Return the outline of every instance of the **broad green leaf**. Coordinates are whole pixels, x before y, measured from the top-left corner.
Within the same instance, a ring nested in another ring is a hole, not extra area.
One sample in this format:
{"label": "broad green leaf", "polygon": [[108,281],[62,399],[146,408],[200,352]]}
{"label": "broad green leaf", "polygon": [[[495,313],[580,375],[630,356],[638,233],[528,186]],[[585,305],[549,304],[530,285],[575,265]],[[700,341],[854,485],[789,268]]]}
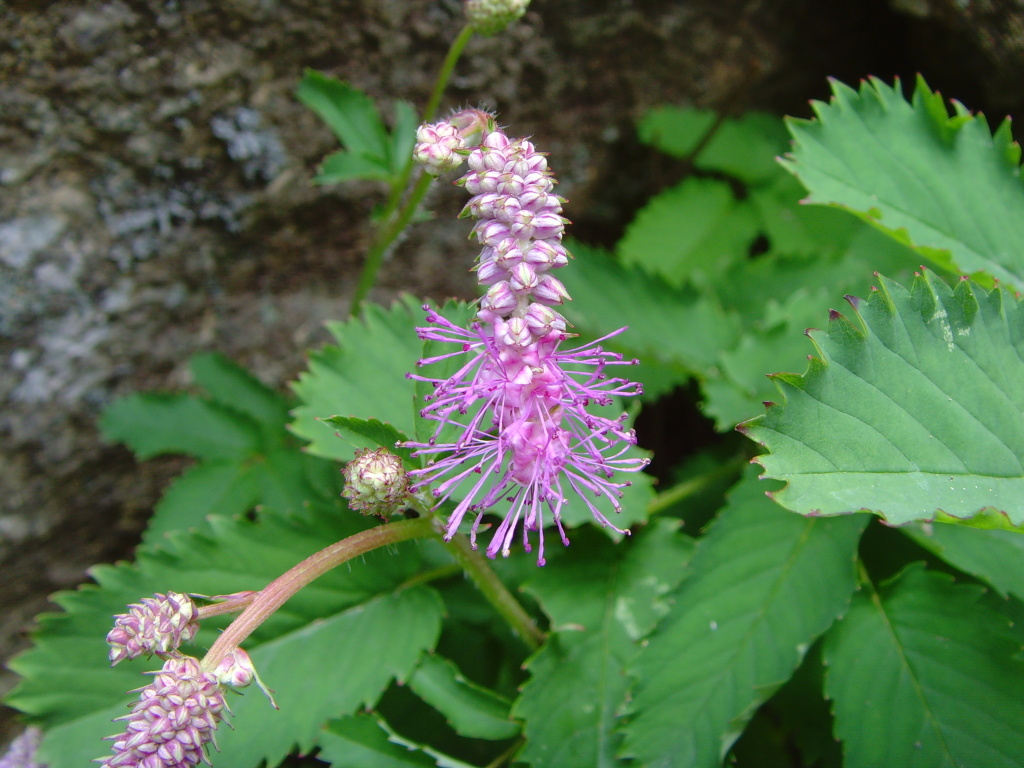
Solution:
{"label": "broad green leaf", "polygon": [[259,478],[251,465],[244,463],[222,462],[204,462],[189,468],[172,482],[156,506],[145,533],[145,541],[149,544],[157,543],[170,531],[204,527],[207,517],[214,514],[229,518],[246,513],[255,506],[260,497],[260,485]]}
{"label": "broad green leaf", "polygon": [[258,422],[265,435],[273,440],[279,440],[286,435],[284,428],[288,420],[288,404],[284,397],[257,379],[252,373],[218,353],[199,353],[191,358],[189,365],[194,382],[208,392],[213,401],[244,414]]}
{"label": "broad green leaf", "polygon": [[311,443],[306,449],[316,455],[348,462],[355,453],[352,445],[334,435],[335,430],[319,420],[334,415],[365,420],[376,419],[389,424],[403,434],[415,435],[419,407],[414,401],[414,383],[406,378],[406,373],[414,370],[422,351],[422,343],[416,335],[416,327],[425,323],[417,300],[408,297],[388,309],[371,304],[366,306],[360,320],[328,323],[328,329],[338,342],[311,354],[308,371],[300,375],[294,388],[302,404],[294,412],[293,432]]}
{"label": "broad green leaf", "polygon": [[296,92],[297,98],[321,117],[347,150],[355,155],[377,163],[387,174],[388,136],[376,106],[368,96],[350,85],[337,79],[307,68]]}
{"label": "broad green leaf", "polygon": [[419,123],[419,115],[411,104],[405,101],[396,101],[394,105],[395,119],[394,126],[389,138],[389,154],[392,172],[393,176],[399,176],[411,159],[415,144],[415,136]]}
{"label": "broad green leaf", "polygon": [[442,754],[426,746],[413,743],[397,735],[379,716],[372,714],[361,714],[330,722],[319,739],[321,750],[316,757],[330,764],[332,768],[429,768],[435,766],[439,768],[474,768],[468,764]]}
{"label": "broad green leaf", "polygon": [[326,156],[318,168],[314,181],[319,184],[335,184],[360,179],[386,181],[391,178],[391,171],[378,159],[355,154],[341,149]]}
{"label": "broad green leaf", "polygon": [[[843,251],[866,225],[856,216],[841,209],[823,206],[800,204],[806,193],[798,181],[788,174],[781,173],[767,184],[749,189],[749,201],[757,215],[759,229],[768,241],[769,253],[777,253],[789,256],[808,256],[820,259],[827,254]],[[908,266],[917,267],[921,258],[913,251],[906,247],[905,252],[911,259]]]}
{"label": "broad green leaf", "polygon": [[862,518],[802,519],[770,503],[752,470],[736,487],[726,507],[698,543],[685,580],[667,599],[672,607],[630,669],[636,680],[622,754],[647,767],[678,766],[717,768],[755,709],[791,676],[812,643],[845,611],[856,583],[854,563],[858,540],[866,523]]}
{"label": "broad green leaf", "polygon": [[[33,647],[10,663],[23,678],[7,700],[47,728],[51,768],[71,768],[101,755],[106,745],[98,740],[118,730],[108,717],[122,714],[131,698],[123,692],[144,684],[140,672],[158,667],[156,661],[140,659],[109,669],[105,639],[113,615],[125,611],[125,606],[159,590],[219,594],[260,588],[310,554],[369,525],[361,516],[329,510],[326,515],[315,509],[291,521],[267,513],[256,522],[210,518],[210,533],[170,534],[161,548],[141,549],[137,565],[101,566],[91,571],[98,585],[60,594],[54,599],[65,611],[41,616]],[[231,705],[239,715],[219,739],[223,748],[253,754],[242,742],[263,746],[267,756],[284,754],[307,726],[306,715],[319,716],[321,701],[336,708],[322,718],[337,717],[380,695],[390,670],[403,679],[439,629],[441,607],[435,597],[422,590],[395,603],[389,594],[416,572],[419,560],[417,546],[400,545],[400,558],[389,552],[373,552],[347,567],[332,570],[302,590],[257,630],[245,644],[279,703],[308,700],[290,715],[273,711],[257,692]],[[182,650],[199,655],[215,640],[224,618],[205,622],[194,644]],[[304,719],[284,733],[279,725],[266,722],[276,717]],[[389,655],[388,664],[368,661],[367,655],[383,650]],[[289,673],[315,661],[318,674]],[[223,764],[245,768],[246,762],[227,760]],[[293,642],[296,650],[283,652]],[[357,661],[363,668],[349,669]]]}
{"label": "broad green leaf", "polygon": [[[772,452],[757,458],[768,477],[789,481],[773,498],[800,514],[830,515],[869,510],[896,524],[923,519],[973,518],[994,508],[1016,526],[1024,522],[1024,317],[1019,301],[1003,288],[987,293],[961,280],[954,291],[925,272],[915,279],[911,291],[883,277],[868,301],[849,298],[857,317],[852,321],[833,311],[827,332],[809,331],[818,353],[805,375],[775,375],[785,402],[769,408],[767,413],[741,426],[741,430]],[[1001,516],[987,514],[986,526]]]}
{"label": "broad green leaf", "polygon": [[583,766],[601,768],[620,764],[614,755],[621,738],[616,731],[619,712],[626,699],[628,680],[623,670],[644,636],[669,609],[666,596],[684,575],[693,540],[678,532],[679,520],[657,519],[628,541],[616,545],[593,537],[575,545],[528,581],[527,589],[538,598],[551,620],[552,632],[544,647],[526,663],[531,676],[515,704],[513,715],[525,721],[526,744],[516,758],[535,766]]}
{"label": "broad green leaf", "polygon": [[[742,263],[726,273],[715,288],[727,310],[743,320],[743,332],[737,345],[721,352],[718,366],[712,367],[700,381],[706,399],[705,413],[714,418],[719,429],[732,429],[736,423],[762,412],[764,402],[777,398],[777,389],[766,374],[775,371],[797,372],[806,368],[806,345],[801,332],[824,323],[826,307],[846,292],[863,293],[873,283],[875,270],[910,277],[910,270],[918,267],[921,259],[911,250],[862,223],[842,210],[820,207],[816,209],[834,220],[836,239],[828,240],[825,232],[804,231],[804,236],[823,238],[811,256],[792,256],[774,251]],[[854,221],[854,232],[846,225]]]}
{"label": "broad green leaf", "polygon": [[251,419],[235,411],[205,400],[186,394],[140,393],[117,399],[103,411],[99,425],[106,440],[126,443],[141,460],[164,454],[185,454],[208,460],[240,460],[260,448],[259,426]]}
{"label": "broad green leaf", "polygon": [[466,737],[493,740],[509,739],[519,734],[520,726],[510,718],[511,702],[499,695],[466,679],[451,661],[436,655],[426,654],[421,659],[419,665],[409,678],[408,685],[415,694],[442,714],[456,733]]}
{"label": "broad green leaf", "polygon": [[339,469],[336,464],[290,447],[270,450],[253,462],[253,469],[260,481],[260,504],[279,513],[297,513],[313,502],[337,502],[343,483]]}
{"label": "broad green leaf", "polygon": [[658,194],[645,205],[628,227],[616,248],[625,265],[638,265],[677,286],[690,282],[701,285],[730,264],[745,258],[757,234],[757,220],[752,208],[736,199],[727,183],[715,179],[689,178],[677,186]]}
{"label": "broad green leaf", "polygon": [[398,447],[398,443],[409,439],[392,426],[375,419],[366,420],[336,416],[331,416],[320,420],[337,430],[337,435],[357,449],[366,449],[385,448],[401,458],[408,469],[419,468],[420,462],[411,456],[412,449]]}
{"label": "broad green leaf", "polygon": [[963,766],[1018,768],[1024,764],[1024,664],[1016,657],[1021,647],[1009,631],[1009,620],[981,604],[982,588],[954,584],[951,578],[913,566],[877,591],[866,589],[857,594],[848,613],[825,638],[824,653],[827,667],[826,694],[834,701],[835,733],[843,742],[846,768],[876,768],[883,765],[904,768],[959,768]]}
{"label": "broad green leaf", "polygon": [[843,207],[937,261],[967,274],[983,272],[1019,288],[1024,287],[1024,186],[1020,173],[1020,148],[1012,140],[1008,119],[992,134],[983,115],[974,116],[954,101],[952,117],[939,94],[933,92],[919,78],[911,103],[904,98],[898,82],[892,87],[873,77],[856,90],[834,81],[832,101],[814,103],[817,120],[788,120],[795,141],[791,160],[785,164],[810,191],[809,201]]}
{"label": "broad green leaf", "polygon": [[724,172],[746,183],[756,184],[777,176],[779,171],[774,157],[786,147],[786,134],[781,121],[773,115],[751,112],[739,118],[721,118],[712,111],[672,107],[660,107],[650,111],[638,122],[638,132],[641,140],[668,154],[680,158],[689,158],[710,129],[718,123],[714,133],[694,159],[694,166],[703,170]]}
{"label": "broad green leaf", "polygon": [[1024,538],[1019,531],[999,530],[985,530],[963,526],[939,525],[928,523],[914,523],[899,528],[923,547],[955,567],[990,584],[1004,597],[1010,593],[1024,600]]}
{"label": "broad green leaf", "polygon": [[739,324],[724,312],[714,299],[690,289],[678,289],[636,267],[626,268],[606,252],[574,242],[570,247],[575,259],[559,278],[563,280],[574,300],[559,308],[576,327],[600,336],[628,325],[628,330],[608,341],[605,345],[641,359],[641,371],[645,360],[654,360],[677,371],[680,383],[694,372],[705,370],[715,364],[718,350],[731,346],[739,336]]}

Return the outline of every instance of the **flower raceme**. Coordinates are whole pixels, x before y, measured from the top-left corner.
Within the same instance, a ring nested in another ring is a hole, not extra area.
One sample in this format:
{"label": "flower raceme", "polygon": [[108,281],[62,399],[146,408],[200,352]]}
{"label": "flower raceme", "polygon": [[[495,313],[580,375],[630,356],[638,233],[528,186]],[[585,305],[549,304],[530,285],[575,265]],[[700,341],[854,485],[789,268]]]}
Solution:
{"label": "flower raceme", "polygon": [[[647,465],[647,459],[623,457],[636,440],[634,432],[625,426],[626,415],[613,419],[590,414],[589,405],[612,406],[616,397],[642,394],[640,384],[606,374],[609,366],[636,364],[600,347],[599,343],[626,330],[619,330],[591,344],[561,350],[570,336],[565,319],[555,308],[571,298],[561,282],[550,273],[568,263],[569,255],[561,242],[566,221],[545,157],[526,139],[510,139],[488,119],[479,144],[474,148],[452,142],[460,126],[479,123],[459,113],[446,122],[420,127],[416,158],[446,157],[445,170],[456,167],[451,158],[467,158],[470,171],[458,182],[473,195],[461,215],[478,219],[472,233],[483,247],[476,264],[477,279],[486,289],[473,324],[463,329],[425,306],[430,326],[416,329],[421,340],[455,344],[458,350],[421,360],[420,367],[469,355],[454,375],[444,379],[408,374],[435,387],[420,415],[438,423],[433,437],[426,443],[408,442],[418,455],[431,456],[428,467],[411,472],[414,492],[432,484],[439,503],[461,496],[447,523],[446,537],[451,539],[468,512],[475,515],[470,536],[474,546],[483,513],[504,497],[511,505],[486,550],[488,556],[507,555],[520,523],[525,550],[531,551],[530,531],[538,532],[538,564],[543,565],[545,515],[556,525],[564,545],[569,543],[560,517],[570,491],[579,497],[599,523],[616,529],[591,498],[604,498],[617,513],[623,488],[631,483],[614,479],[617,471],[635,472]],[[425,162],[428,172],[437,175],[442,164]],[[443,143],[443,150],[435,150],[430,143]]]}

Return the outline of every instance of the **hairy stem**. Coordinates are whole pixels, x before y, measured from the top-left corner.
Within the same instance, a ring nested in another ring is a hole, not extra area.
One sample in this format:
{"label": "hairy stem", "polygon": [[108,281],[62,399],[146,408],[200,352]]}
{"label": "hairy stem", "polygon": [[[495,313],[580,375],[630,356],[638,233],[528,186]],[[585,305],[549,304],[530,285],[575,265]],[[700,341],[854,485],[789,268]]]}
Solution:
{"label": "hairy stem", "polygon": [[445,545],[448,550],[473,581],[484,597],[507,622],[518,637],[533,651],[540,647],[544,640],[544,635],[516,598],[509,591],[480,553],[472,548],[466,536],[458,535]]}
{"label": "hairy stem", "polygon": [[215,642],[201,662],[205,669],[212,669],[293,595],[317,578],[340,564],[378,548],[411,539],[429,537],[435,534],[432,519],[420,518],[382,525],[359,533],[335,543],[312,555],[276,579],[258,593],[246,610],[231,623]]}

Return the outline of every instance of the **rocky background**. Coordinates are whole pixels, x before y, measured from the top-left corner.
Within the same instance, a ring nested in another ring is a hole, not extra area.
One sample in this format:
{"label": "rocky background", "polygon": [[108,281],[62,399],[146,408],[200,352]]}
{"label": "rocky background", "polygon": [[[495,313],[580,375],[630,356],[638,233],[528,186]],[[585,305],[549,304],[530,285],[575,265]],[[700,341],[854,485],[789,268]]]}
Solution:
{"label": "rocky background", "polygon": [[[337,147],[329,132],[292,95],[304,68],[313,67],[348,80],[383,103],[400,97],[422,107],[439,64],[461,24],[460,0],[11,0],[0,4],[0,557],[0,659],[22,647],[33,615],[46,607],[46,594],[80,583],[89,564],[128,557],[163,485],[185,465],[175,458],[136,464],[126,449],[101,443],[95,418],[113,397],[136,390],[188,388],[186,363],[193,351],[220,350],[280,388],[303,368],[303,349],[323,343],[322,320],[344,316],[368,239],[367,217],[380,192],[373,184],[318,188],[310,182],[319,159]],[[827,75],[852,82],[871,73],[886,79],[923,72],[932,86],[993,118],[1024,113],[1024,0],[536,0],[524,20],[499,37],[473,39],[449,90],[447,105],[480,104],[498,109],[502,122],[550,154],[577,238],[609,246],[644,199],[671,180],[672,169],[635,142],[631,126],[647,108],[667,102],[736,111],[755,109],[808,115],[807,99],[827,96]],[[429,296],[474,295],[467,267],[473,248],[449,221],[462,204],[458,191],[441,189],[430,203],[444,216],[416,228],[385,267],[375,299],[386,302],[402,291]],[[17,729],[9,714],[0,721],[0,745]],[[0,694],[14,681],[0,676]]]}

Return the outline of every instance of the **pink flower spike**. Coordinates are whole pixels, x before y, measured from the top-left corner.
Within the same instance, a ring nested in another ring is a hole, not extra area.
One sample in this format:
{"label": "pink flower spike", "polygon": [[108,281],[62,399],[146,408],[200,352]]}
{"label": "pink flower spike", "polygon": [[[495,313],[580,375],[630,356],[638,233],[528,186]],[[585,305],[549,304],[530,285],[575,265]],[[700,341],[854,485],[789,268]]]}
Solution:
{"label": "pink flower spike", "polygon": [[431,488],[437,506],[455,501],[444,532],[449,540],[470,515],[470,540],[475,549],[484,514],[502,500],[510,504],[486,549],[488,557],[508,556],[520,528],[525,551],[532,551],[532,535],[536,533],[538,565],[545,563],[544,526],[554,524],[564,545],[570,544],[560,517],[570,494],[577,495],[599,524],[627,534],[613,525],[598,504],[619,513],[622,490],[631,483],[614,479],[619,472],[638,472],[647,465],[648,459],[624,457],[637,438],[625,425],[625,415],[613,419],[592,414],[587,408],[614,405],[617,398],[643,394],[640,384],[608,374],[609,367],[636,363],[601,347],[600,342],[624,332],[624,328],[594,342],[561,351],[560,345],[571,337],[565,319],[554,307],[571,299],[563,284],[549,273],[568,264],[569,255],[561,243],[565,220],[561,215],[562,199],[552,194],[553,182],[546,160],[526,139],[511,140],[497,129],[489,131],[467,157],[471,170],[462,180],[467,191],[477,194],[463,212],[479,219],[472,232],[483,247],[476,270],[479,283],[489,287],[470,328],[460,328],[426,307],[428,326],[416,329],[420,339],[457,345],[458,350],[422,359],[420,366],[465,355],[465,363],[446,379],[409,374],[410,378],[434,385],[420,414],[438,425],[429,441],[405,443],[429,461],[424,468],[410,472],[413,492]]}

